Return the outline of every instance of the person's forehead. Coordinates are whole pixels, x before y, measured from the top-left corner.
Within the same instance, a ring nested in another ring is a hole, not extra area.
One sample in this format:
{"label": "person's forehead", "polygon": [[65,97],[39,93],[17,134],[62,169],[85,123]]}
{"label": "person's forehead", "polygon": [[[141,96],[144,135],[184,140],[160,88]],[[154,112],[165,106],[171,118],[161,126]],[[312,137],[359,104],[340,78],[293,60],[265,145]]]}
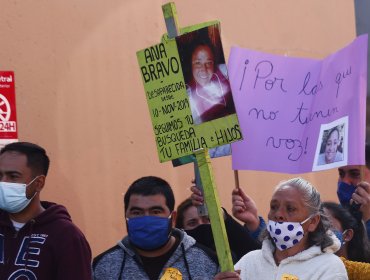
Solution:
{"label": "person's forehead", "polygon": [[185,220],[187,220],[195,218],[199,218],[199,215],[196,207],[195,206],[191,206],[185,210],[183,215]]}
{"label": "person's forehead", "polygon": [[3,171],[18,171],[26,169],[29,169],[27,165],[27,159],[26,155],[23,154],[15,151],[8,151],[0,155],[0,169]]}
{"label": "person's forehead", "polygon": [[205,46],[201,45],[203,46],[198,46],[195,50],[193,56],[194,58],[194,56],[203,55],[207,55],[213,57],[213,55],[211,49],[207,46]]}
{"label": "person's forehead", "polygon": [[280,187],[273,193],[273,195],[271,201],[276,201],[290,203],[303,204],[303,201],[302,196],[299,190],[289,185],[284,185]]}
{"label": "person's forehead", "polygon": [[329,136],[329,138],[339,138],[339,132],[336,130],[334,130],[334,132],[333,130]]}
{"label": "person's forehead", "polygon": [[352,170],[350,171],[360,171],[361,166],[359,165],[346,165],[348,166],[343,166],[338,168],[338,170],[348,171]]}
{"label": "person's forehead", "polygon": [[132,194],[130,197],[129,201],[128,208],[131,208],[135,207],[145,209],[149,209],[153,207],[162,207],[166,209],[167,209],[166,200],[165,196],[161,194],[149,195]]}

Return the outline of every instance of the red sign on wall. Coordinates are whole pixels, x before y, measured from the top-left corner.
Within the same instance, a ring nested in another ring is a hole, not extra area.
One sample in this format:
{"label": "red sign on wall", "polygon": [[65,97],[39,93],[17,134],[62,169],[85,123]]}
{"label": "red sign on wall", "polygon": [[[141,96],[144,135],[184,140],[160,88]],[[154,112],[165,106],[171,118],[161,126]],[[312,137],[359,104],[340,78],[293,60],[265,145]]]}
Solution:
{"label": "red sign on wall", "polygon": [[14,72],[10,71],[0,71],[0,146],[4,145],[11,142],[18,141],[18,136],[17,123],[16,112],[15,89],[14,76]]}

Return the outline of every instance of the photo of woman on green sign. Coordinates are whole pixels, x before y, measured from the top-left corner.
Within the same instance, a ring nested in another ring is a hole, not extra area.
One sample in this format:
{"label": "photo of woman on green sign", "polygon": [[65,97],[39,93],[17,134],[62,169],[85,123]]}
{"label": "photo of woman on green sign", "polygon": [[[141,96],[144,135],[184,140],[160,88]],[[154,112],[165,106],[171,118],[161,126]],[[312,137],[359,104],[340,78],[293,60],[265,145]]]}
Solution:
{"label": "photo of woman on green sign", "polygon": [[181,59],[182,66],[185,76],[185,80],[191,108],[194,124],[199,124],[227,116],[235,113],[235,108],[233,100],[224,57],[218,29],[216,26],[210,26],[181,36],[176,39]]}

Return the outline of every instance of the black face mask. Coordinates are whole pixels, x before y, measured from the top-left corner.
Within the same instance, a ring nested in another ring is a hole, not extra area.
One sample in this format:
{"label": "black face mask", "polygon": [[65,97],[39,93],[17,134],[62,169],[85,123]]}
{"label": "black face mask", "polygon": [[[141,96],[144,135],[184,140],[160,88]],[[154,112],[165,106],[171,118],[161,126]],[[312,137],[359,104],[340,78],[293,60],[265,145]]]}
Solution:
{"label": "black face mask", "polygon": [[[216,252],[216,250],[213,236],[211,226],[210,224],[202,224],[191,230],[185,230],[185,231],[188,235],[192,237],[199,243],[215,252]],[[237,257],[231,249],[231,255],[233,259],[233,262],[236,263],[240,258],[241,257],[237,258]]]}
{"label": "black face mask", "polygon": [[191,230],[185,230],[186,233],[192,237],[199,243],[213,250],[215,250],[214,238],[213,237],[211,226],[210,224],[202,224]]}

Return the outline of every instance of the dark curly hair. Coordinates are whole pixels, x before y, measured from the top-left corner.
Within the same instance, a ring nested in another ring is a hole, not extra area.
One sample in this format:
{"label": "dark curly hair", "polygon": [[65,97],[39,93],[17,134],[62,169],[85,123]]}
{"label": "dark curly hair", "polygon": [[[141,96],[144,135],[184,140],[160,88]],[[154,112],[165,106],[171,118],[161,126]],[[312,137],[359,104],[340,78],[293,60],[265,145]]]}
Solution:
{"label": "dark curly hair", "polygon": [[1,155],[7,152],[16,152],[25,155],[27,159],[27,165],[31,170],[34,176],[39,175],[43,175],[47,176],[48,171],[50,163],[49,157],[47,155],[45,149],[35,144],[28,142],[16,142],[5,145],[0,151]]}
{"label": "dark curly hair", "polygon": [[177,210],[177,214],[175,226],[176,228],[183,229],[184,227],[184,212],[189,208],[192,206],[193,206],[191,198],[188,198],[183,201],[183,202],[178,205]]}
{"label": "dark curly hair", "polygon": [[128,189],[124,196],[124,200],[125,212],[127,211],[131,195],[134,194],[145,196],[155,195],[159,194],[163,195],[166,199],[166,204],[171,212],[174,210],[175,200],[173,192],[168,182],[158,177],[152,176],[145,176],[147,177],[142,177],[133,182]]}
{"label": "dark curly hair", "polygon": [[338,220],[343,230],[344,231],[349,229],[353,229],[353,238],[348,242],[347,251],[348,259],[352,261],[365,262],[370,263],[370,245],[367,236],[366,230],[362,221],[354,217],[347,208],[342,207],[340,204],[332,202],[324,202],[322,205],[323,208],[326,208],[335,219]]}

